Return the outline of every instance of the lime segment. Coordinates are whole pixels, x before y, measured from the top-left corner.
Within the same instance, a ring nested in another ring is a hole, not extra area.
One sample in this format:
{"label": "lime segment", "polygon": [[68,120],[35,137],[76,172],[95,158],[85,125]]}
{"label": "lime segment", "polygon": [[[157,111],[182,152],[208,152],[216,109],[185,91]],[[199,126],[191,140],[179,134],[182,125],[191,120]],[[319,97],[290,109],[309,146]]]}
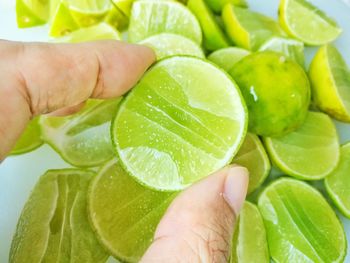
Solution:
{"label": "lime segment", "polygon": [[250,54],[250,52],[244,49],[235,47],[229,47],[227,48],[220,49],[216,51],[215,51],[208,56],[209,61],[210,60],[228,72],[231,70],[236,63],[246,56]]}
{"label": "lime segment", "polygon": [[16,12],[17,24],[19,28],[23,28],[36,26],[44,24],[48,21],[50,12],[50,4],[49,0],[16,0]]}
{"label": "lime segment", "polygon": [[80,28],[79,27],[79,26],[76,22],[72,16],[70,11],[69,8],[65,2],[59,1],[57,7],[51,11],[53,12],[50,21],[50,26],[49,35],[53,37],[60,37],[70,33]]}

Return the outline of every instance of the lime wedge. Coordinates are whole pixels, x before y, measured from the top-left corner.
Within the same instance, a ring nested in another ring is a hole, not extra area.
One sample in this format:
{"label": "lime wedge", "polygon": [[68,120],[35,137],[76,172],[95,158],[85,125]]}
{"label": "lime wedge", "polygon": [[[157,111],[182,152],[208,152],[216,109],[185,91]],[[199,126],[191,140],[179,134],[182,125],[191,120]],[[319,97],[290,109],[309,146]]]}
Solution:
{"label": "lime wedge", "polygon": [[258,206],[264,221],[267,233],[268,244],[271,256],[274,262],[343,262],[346,252],[347,243],[343,227],[332,208],[318,191],[305,183],[294,179],[289,179],[283,178],[274,182],[264,190],[259,199]]}
{"label": "lime wedge", "polygon": [[10,263],[21,262],[81,262],[92,263],[105,262],[108,256],[98,242],[88,222],[87,207],[86,197],[89,183],[94,174],[89,171],[68,169],[66,170],[55,170],[49,171],[41,177],[31,194],[22,211],[12,243],[10,254]]}
{"label": "lime wedge", "polygon": [[232,162],[233,164],[237,164],[247,168],[249,171],[249,182],[248,193],[252,192],[262,185],[265,180],[269,174],[271,169],[271,165],[269,159],[265,150],[258,136],[251,133],[248,133],[243,144],[235,157]]}
{"label": "lime wedge", "polygon": [[184,188],[228,164],[243,142],[246,131],[247,118],[245,105],[238,88],[225,72],[221,70],[214,65],[203,60],[192,57],[179,57],[167,58],[159,62],[149,70],[122,103],[116,117],[113,122],[112,137],[122,164],[128,172],[140,182],[148,187],[160,190],[179,190]]}
{"label": "lime wedge", "polygon": [[262,217],[256,205],[246,201],[239,215],[238,220],[235,226],[235,230],[233,238],[232,247],[232,251],[230,261],[230,263],[240,263],[249,262],[270,263],[270,258],[267,243],[266,233]]}
{"label": "lime wedge", "polygon": [[140,42],[142,44],[148,46],[154,50],[156,54],[158,60],[168,57],[176,55],[186,55],[195,56],[201,58],[205,57],[203,52],[200,46],[192,40],[187,38],[180,35],[171,34],[167,33],[162,33],[157,35],[152,36]]}
{"label": "lime wedge", "polygon": [[227,34],[235,44],[240,47],[251,50],[256,51],[265,41],[274,36],[282,36],[285,34],[276,21],[271,18],[244,8],[236,7],[232,4],[228,4],[224,7],[222,15],[226,30]]}
{"label": "lime wedge", "polygon": [[340,161],[337,167],[325,180],[325,185],[328,193],[338,208],[346,217],[350,218],[350,191],[349,193],[350,185],[350,180],[349,176],[350,166],[350,142],[341,147]]}
{"label": "lime wedge", "polygon": [[53,147],[61,156],[64,160],[72,165],[79,167],[87,167],[98,166],[113,158],[113,149],[109,133],[110,127],[110,122],[116,113],[120,99],[103,101],[97,100],[89,100],[84,108],[79,112],[73,115],[66,117],[56,117],[42,116],[40,123],[41,123],[42,136],[43,140]]}
{"label": "lime wedge", "polygon": [[350,122],[350,70],[346,63],[337,49],[331,45],[327,45],[320,48],[316,54],[311,64],[309,73],[313,95],[313,99],[318,108],[337,119],[344,122]]}
{"label": "lime wedge", "polygon": [[11,155],[17,155],[29,152],[34,150],[41,146],[43,142],[41,138],[41,132],[39,122],[39,117],[37,117],[30,122],[23,133],[20,138],[17,142],[14,148],[11,152]]}
{"label": "lime wedge", "polygon": [[278,52],[284,55],[288,58],[296,62],[301,66],[304,68],[305,66],[304,46],[303,42],[289,38],[277,37],[272,37],[272,38],[266,41],[259,49],[259,51],[264,51],[266,50]]}
{"label": "lime wedge", "polygon": [[250,52],[244,49],[235,47],[230,47],[221,49],[215,51],[208,56],[208,59],[216,64],[226,71],[229,72],[233,67],[236,63],[246,56],[250,54]]}
{"label": "lime wedge", "polygon": [[231,3],[236,6],[244,7],[248,7],[247,1],[245,0],[207,0],[205,1],[211,9],[212,10],[216,13],[219,14],[221,14],[222,10],[226,4]]}
{"label": "lime wedge", "polygon": [[191,39],[200,45],[202,41],[202,34],[200,26],[196,18],[186,7],[179,3],[171,1],[165,1],[149,0],[147,1],[137,1],[133,4],[129,27],[129,40],[134,43],[136,43],[150,36],[162,33],[172,33],[182,35]]}
{"label": "lime wedge", "polygon": [[281,0],[279,10],[279,21],[284,30],[291,36],[309,45],[322,45],[333,41],[341,34],[342,30],[338,26],[336,22],[308,1],[304,0]]}
{"label": "lime wedge", "polygon": [[201,26],[203,33],[203,38],[204,36],[203,43],[204,47],[208,50],[211,51],[223,48],[228,47],[230,43],[226,36],[220,27],[217,23],[213,13],[208,7],[204,1],[205,0],[189,0],[187,4],[188,7],[193,13],[197,18]]}
{"label": "lime wedge", "polygon": [[131,12],[132,6],[135,1],[136,0],[111,0],[114,6],[118,9],[129,18],[131,16]]}
{"label": "lime wedge", "polygon": [[339,159],[339,144],[337,132],[335,126],[330,118],[326,114],[315,112],[309,112],[305,122],[299,129],[282,137],[276,138],[265,138],[264,140],[268,153],[277,167],[287,174],[303,180],[318,180],[323,178],[330,174],[337,166]]}
{"label": "lime wedge", "polygon": [[63,36],[72,32],[80,28],[79,27],[79,26],[76,22],[72,16],[70,11],[69,8],[65,2],[61,1],[58,1],[56,9],[52,8],[52,16],[50,20],[50,24],[49,35],[53,37],[58,37]]}
{"label": "lime wedge", "polygon": [[88,198],[88,211],[91,223],[102,245],[115,257],[123,262],[139,262],[142,256],[153,240],[154,232],[160,220],[170,203],[177,194],[153,191],[146,188],[140,185],[122,169],[119,163],[115,161],[111,161],[102,168],[98,175],[91,183]]}
{"label": "lime wedge", "polygon": [[44,24],[48,21],[50,13],[50,1],[48,0],[16,0],[16,12],[17,24],[19,28],[24,28],[36,26]]}
{"label": "lime wedge", "polygon": [[117,29],[122,31],[126,29],[127,29],[129,23],[129,19],[123,12],[113,5],[112,5],[109,11],[104,19],[105,22],[109,24],[113,27]]}

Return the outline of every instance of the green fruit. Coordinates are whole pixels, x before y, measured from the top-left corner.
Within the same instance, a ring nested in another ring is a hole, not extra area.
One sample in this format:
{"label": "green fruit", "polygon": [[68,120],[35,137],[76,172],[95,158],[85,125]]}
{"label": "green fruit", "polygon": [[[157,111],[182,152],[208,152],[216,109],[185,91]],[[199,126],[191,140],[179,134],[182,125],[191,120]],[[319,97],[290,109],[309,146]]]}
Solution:
{"label": "green fruit", "polygon": [[231,70],[236,63],[246,56],[250,54],[250,52],[244,49],[235,47],[229,47],[227,48],[219,49],[208,56],[209,61],[210,60],[228,72]]}
{"label": "green fruit", "polygon": [[24,28],[36,26],[44,24],[48,21],[50,13],[50,1],[48,0],[16,0],[16,12],[17,24],[19,28]]}
{"label": "green fruit", "polygon": [[248,7],[247,1],[245,0],[206,0],[205,2],[207,3],[211,10],[218,14],[221,14],[222,10],[226,4],[231,3],[236,6],[243,7]]}

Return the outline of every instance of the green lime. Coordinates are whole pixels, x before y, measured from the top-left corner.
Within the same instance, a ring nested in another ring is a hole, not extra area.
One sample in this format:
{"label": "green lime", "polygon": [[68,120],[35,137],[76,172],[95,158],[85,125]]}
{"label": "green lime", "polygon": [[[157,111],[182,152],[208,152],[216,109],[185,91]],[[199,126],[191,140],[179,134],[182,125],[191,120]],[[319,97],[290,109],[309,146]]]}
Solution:
{"label": "green lime", "polygon": [[122,31],[126,29],[127,29],[129,22],[129,18],[119,9],[113,5],[112,5],[109,11],[104,19],[105,22],[109,24],[113,27],[117,29]]}
{"label": "green lime", "polygon": [[136,0],[111,0],[114,6],[118,9],[129,18],[131,16],[131,12],[132,6],[135,1]]}
{"label": "green lime", "polygon": [[267,243],[266,232],[263,220],[261,215],[256,205],[246,201],[239,215],[235,228],[232,245],[232,252],[231,254],[230,263],[247,263],[251,262],[268,263],[270,262],[270,258]]}
{"label": "green lime", "polygon": [[237,164],[248,168],[249,172],[249,182],[248,193],[251,193],[259,187],[260,187],[270,173],[271,167],[270,161],[264,148],[258,136],[251,133],[248,133],[242,146],[237,154],[234,158],[232,162],[233,164]]}
{"label": "green lime", "polygon": [[236,7],[232,4],[228,4],[224,7],[222,15],[226,30],[226,31],[233,42],[238,46],[249,50],[256,51],[265,41],[274,36],[283,36],[284,34],[278,23],[271,18],[244,8]]}
{"label": "green lime", "polygon": [[54,148],[61,156],[65,161],[72,165],[79,167],[87,167],[98,166],[113,158],[113,149],[110,137],[110,122],[116,113],[120,99],[102,101],[98,100],[89,100],[84,108],[79,112],[73,115],[66,117],[62,117],[42,116],[40,121],[43,140]]}
{"label": "green lime", "polygon": [[226,71],[229,72],[233,67],[236,63],[246,56],[250,54],[250,51],[248,51],[244,49],[236,47],[229,47],[227,48],[220,49],[216,51],[215,51],[208,56],[208,59],[216,64]]}
{"label": "green lime", "polygon": [[228,47],[230,43],[223,31],[217,23],[213,13],[208,7],[204,1],[205,0],[189,0],[187,3],[188,8],[190,9],[197,18],[201,26],[203,33],[203,38],[204,36],[203,43],[204,47],[208,50],[211,51],[223,48]]}
{"label": "green lime", "polygon": [[279,10],[279,21],[284,30],[291,36],[309,45],[322,45],[333,41],[341,34],[342,30],[338,26],[336,22],[308,1],[304,0],[281,0]]}
{"label": "green lime", "polygon": [[139,42],[150,36],[162,33],[170,33],[179,34],[189,38],[196,42],[197,44],[201,44],[202,40],[202,34],[200,26],[196,18],[186,7],[179,3],[171,1],[165,1],[149,0],[147,1],[137,1],[133,4],[129,27],[129,40],[134,43]]}
{"label": "green lime", "polygon": [[205,57],[203,52],[200,46],[189,38],[184,37],[180,35],[165,33],[160,33],[162,34],[155,35],[145,39],[139,43],[151,47],[155,52],[158,60],[168,57],[176,55],[188,55],[195,56],[201,58]]}
{"label": "green lime", "polygon": [[284,136],[276,138],[265,138],[264,141],[268,152],[275,165],[285,173],[300,179],[307,180],[318,180],[323,178],[330,174],[337,166],[339,159],[339,142],[336,129],[330,117],[322,113],[316,112],[309,112],[304,123],[299,129]]}
{"label": "green lime", "polygon": [[282,55],[271,51],[263,51],[248,56],[236,63],[230,73],[241,89],[249,110],[249,125],[250,131],[262,136],[280,136],[296,129],[303,123],[306,117],[310,101],[310,86],[308,78],[304,71],[298,64]]}
{"label": "green lime", "polygon": [[162,60],[152,67],[144,76],[123,101],[113,122],[112,133],[112,138],[122,164],[129,173],[139,181],[149,187],[160,190],[179,190],[184,188],[228,164],[243,142],[246,132],[247,118],[245,105],[238,88],[228,75],[213,64],[194,57],[179,56]]}
{"label": "green lime", "polygon": [[140,185],[121,168],[120,164],[116,161],[111,161],[104,166],[92,182],[90,186],[88,197],[88,210],[90,221],[101,243],[113,256],[124,262],[138,262],[153,240],[154,233],[159,222],[176,193],[159,192],[150,190]]}
{"label": "green lime", "polygon": [[17,155],[29,152],[34,150],[39,147],[43,144],[43,142],[41,138],[41,132],[39,122],[39,117],[32,119],[28,125],[17,142],[14,148],[11,152],[11,155]]}
{"label": "green lime", "polygon": [[53,37],[60,37],[70,33],[80,28],[79,27],[79,26],[76,22],[72,16],[70,11],[69,8],[65,2],[61,1],[57,2],[57,6],[58,7],[52,8],[52,14],[50,20],[50,24],[49,35]]}
{"label": "green lime", "polygon": [[260,196],[258,206],[265,223],[270,254],[274,262],[343,262],[346,253],[347,243],[343,227],[332,208],[319,192],[309,185],[303,182],[293,179],[282,178],[269,185]]}
{"label": "green lime", "polygon": [[331,45],[325,45],[318,50],[311,64],[309,73],[313,95],[313,99],[318,108],[337,119],[344,122],[350,122],[350,70],[345,61],[337,49]]}
{"label": "green lime", "polygon": [[205,1],[212,10],[216,13],[221,14],[222,10],[226,4],[231,3],[236,6],[244,7],[248,7],[247,1],[245,0],[205,0]]}
{"label": "green lime", "polygon": [[50,13],[50,1],[48,0],[16,0],[16,12],[17,24],[19,28],[23,28],[36,26],[44,24],[48,21]]}
{"label": "green lime", "polygon": [[325,180],[325,185],[328,193],[336,205],[339,209],[346,217],[350,218],[350,191],[349,193],[350,185],[350,179],[349,175],[350,167],[350,142],[341,147],[340,156],[340,161],[337,167]]}
{"label": "green lime", "polygon": [[88,221],[86,197],[89,183],[94,175],[94,173],[89,171],[68,169],[66,170],[53,170],[49,171],[41,177],[32,192],[22,211],[12,243],[10,254],[10,263],[35,262],[70,262],[75,263],[81,262],[92,263],[105,262],[108,256],[98,242]]}

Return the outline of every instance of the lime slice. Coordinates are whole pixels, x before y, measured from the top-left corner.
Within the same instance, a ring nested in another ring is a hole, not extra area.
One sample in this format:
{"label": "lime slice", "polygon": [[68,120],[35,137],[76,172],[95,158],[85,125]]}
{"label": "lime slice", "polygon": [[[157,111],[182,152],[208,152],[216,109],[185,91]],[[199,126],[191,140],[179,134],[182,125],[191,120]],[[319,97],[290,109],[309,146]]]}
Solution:
{"label": "lime slice", "polygon": [[278,52],[284,55],[288,58],[296,62],[304,68],[305,66],[304,46],[303,42],[296,40],[288,38],[278,37],[272,37],[272,38],[266,41],[259,49],[259,51],[264,51],[266,50]]}
{"label": "lime slice", "polygon": [[30,122],[23,133],[20,138],[17,142],[14,148],[11,152],[11,155],[17,155],[29,152],[34,150],[41,146],[43,142],[41,138],[41,132],[39,122],[39,117],[37,117]]}
{"label": "lime slice", "polygon": [[248,7],[247,1],[245,0],[206,0],[206,2],[211,9],[212,10],[216,13],[219,14],[221,14],[222,10],[226,4],[231,3],[236,6],[244,7]]}
{"label": "lime slice", "polygon": [[156,227],[171,201],[175,198],[176,193],[169,193],[153,191],[146,188],[140,185],[122,169],[119,163],[115,161],[111,161],[102,168],[98,175],[91,183],[88,198],[88,211],[91,223],[101,243],[113,256],[124,262],[138,262],[152,241]]}
{"label": "lime slice", "polygon": [[331,45],[327,45],[320,48],[311,64],[309,73],[313,95],[313,99],[318,108],[335,118],[341,121],[350,122],[350,70],[346,63],[337,49]]}
{"label": "lime slice", "polygon": [[223,48],[228,47],[230,43],[226,36],[220,27],[217,23],[213,13],[208,7],[204,1],[205,0],[189,0],[187,4],[188,7],[193,13],[197,18],[200,24],[203,31],[203,38],[204,36],[203,43],[204,47],[208,50],[211,51]]}
{"label": "lime slice", "polygon": [[131,12],[132,6],[135,1],[136,0],[111,0],[114,6],[118,9],[129,18],[131,16]]}
{"label": "lime slice", "polygon": [[235,47],[230,47],[222,49],[221,49],[214,52],[208,56],[209,61],[210,60],[228,72],[231,70],[236,63],[246,56],[250,54],[250,52],[244,49]]}
{"label": "lime slice", "polygon": [[227,164],[238,150],[245,137],[247,120],[245,105],[237,86],[226,74],[214,65],[203,60],[192,57],[172,57],[159,62],[149,70],[122,103],[113,124],[112,130],[112,137],[122,164],[130,174],[143,184],[151,188],[162,190],[180,190],[217,170]]}
{"label": "lime slice", "polygon": [[287,174],[294,177],[306,180],[318,180],[323,178],[330,174],[337,166],[339,159],[339,142],[337,132],[335,126],[330,118],[326,114],[315,112],[309,112],[305,123],[297,130],[282,137],[276,138],[268,138],[264,139],[267,150],[270,156],[277,167]]}
{"label": "lime slice", "polygon": [[259,199],[258,206],[264,221],[267,233],[268,244],[271,256],[274,262],[343,262],[346,252],[346,248],[347,244],[343,226],[330,206],[320,193],[306,183],[293,179],[282,178],[274,182],[264,190]]}
{"label": "lime slice", "polygon": [[49,35],[53,37],[58,37],[63,36],[72,32],[80,28],[79,27],[79,26],[76,22],[72,16],[70,11],[69,8],[65,2],[61,1],[59,1],[56,8],[52,8],[52,16],[50,20],[50,24]]}
{"label": "lime slice", "polygon": [[133,4],[129,28],[129,38],[131,42],[136,43],[150,36],[162,33],[172,33],[182,35],[191,39],[200,45],[202,41],[202,34],[200,26],[196,18],[186,7],[179,3],[171,1],[154,1],[150,0],[148,1],[138,1]]}
{"label": "lime slice", "polygon": [[242,166],[248,168],[249,172],[249,182],[248,193],[252,192],[262,185],[265,180],[269,174],[271,169],[271,165],[269,159],[265,150],[259,138],[255,134],[248,133],[243,144],[235,157],[232,162],[233,164],[237,164]]}
{"label": "lime slice", "polygon": [[148,46],[154,50],[156,54],[158,60],[168,57],[176,55],[188,55],[195,56],[201,58],[205,57],[203,52],[200,46],[192,40],[187,38],[180,35],[165,33],[156,35],[152,36],[140,42],[142,44]]}
{"label": "lime slice", "polygon": [[98,242],[88,222],[87,207],[86,197],[89,183],[94,174],[89,171],[68,169],[66,170],[55,170],[49,171],[41,177],[31,194],[22,211],[12,243],[10,254],[10,262],[83,262],[92,263],[105,262],[108,256]]}
{"label": "lime slice", "polygon": [[41,123],[42,136],[43,140],[53,147],[61,156],[64,160],[72,165],[79,167],[87,167],[98,166],[113,158],[113,149],[109,133],[110,127],[110,122],[116,113],[120,99],[103,101],[97,100],[89,100],[84,108],[79,112],[73,115],[66,117],[56,117],[42,116],[40,123]]}
{"label": "lime slice", "polygon": [[350,218],[350,191],[349,193],[350,185],[350,180],[349,176],[350,166],[350,142],[341,147],[340,161],[337,167],[325,180],[325,185],[328,193],[336,205],[339,209],[346,217]]}
{"label": "lime slice", "polygon": [[233,4],[228,4],[224,7],[222,15],[226,30],[227,34],[235,44],[240,47],[251,50],[256,51],[265,41],[274,36],[283,36],[284,34],[283,30],[280,27],[277,22],[270,18],[261,14],[254,12],[244,8],[235,7]]}
{"label": "lime slice", "polygon": [[109,24],[113,27],[117,29],[122,31],[126,29],[127,29],[129,23],[129,19],[123,12],[113,5],[112,5],[104,20],[105,22]]}
{"label": "lime slice", "polygon": [[17,24],[19,28],[23,28],[36,26],[44,24],[48,21],[50,13],[50,4],[49,0],[16,0],[16,12]]}
{"label": "lime slice", "polygon": [[267,243],[266,233],[262,217],[256,205],[246,201],[239,215],[238,221],[235,226],[235,230],[233,238],[232,247],[232,251],[230,261],[230,263],[250,262],[269,263],[270,261],[269,253]]}
{"label": "lime slice", "polygon": [[281,0],[279,10],[279,21],[284,30],[291,36],[309,45],[322,45],[333,41],[341,34],[342,30],[338,26],[336,22],[308,1],[302,0]]}
{"label": "lime slice", "polygon": [[298,128],[304,121],[306,117],[310,101],[310,85],[307,76],[302,68],[296,62],[286,59],[284,55],[269,51],[265,51],[249,55],[235,64],[230,73],[241,89],[249,110],[249,127],[251,132],[263,136],[281,136]]}

